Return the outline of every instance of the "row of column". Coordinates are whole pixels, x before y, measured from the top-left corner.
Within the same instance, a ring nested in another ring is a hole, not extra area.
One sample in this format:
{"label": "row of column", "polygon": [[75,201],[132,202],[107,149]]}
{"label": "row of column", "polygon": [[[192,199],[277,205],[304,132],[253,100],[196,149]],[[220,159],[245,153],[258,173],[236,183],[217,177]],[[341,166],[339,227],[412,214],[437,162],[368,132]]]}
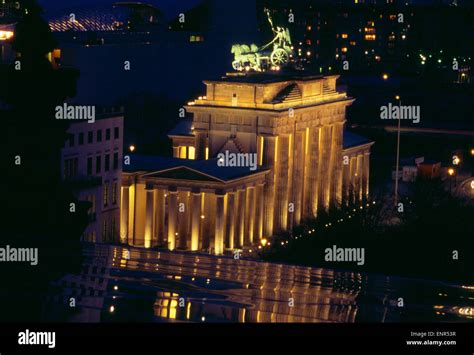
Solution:
{"label": "row of column", "polygon": [[337,205],[342,202],[343,194],[343,159],[342,155],[343,133],[343,122],[325,126],[310,128],[290,134],[275,136],[264,136],[262,154],[263,166],[271,171],[266,177],[265,192],[264,235],[269,237],[274,233],[285,230],[292,226],[300,223],[303,218],[316,218],[319,208],[329,209],[331,205]]}
{"label": "row of column", "polygon": [[349,155],[347,161],[348,163],[343,165],[343,203],[347,205],[351,203],[355,203],[366,200],[369,194],[370,156],[370,152],[366,151],[361,151]]}
{"label": "row of column", "polygon": [[[227,193],[217,191],[213,193],[193,191],[184,191],[159,189],[149,186],[145,188],[144,203],[137,201],[136,187],[122,186],[121,232],[121,242],[133,245],[142,245],[147,248],[164,245],[170,250],[179,249],[195,251],[208,248],[213,248],[215,254],[222,254],[225,249],[241,248],[245,245],[251,245],[262,238],[263,232],[264,190],[264,183]],[[141,213],[134,208],[144,208],[144,223],[143,236],[139,236],[135,224],[136,215]]]}

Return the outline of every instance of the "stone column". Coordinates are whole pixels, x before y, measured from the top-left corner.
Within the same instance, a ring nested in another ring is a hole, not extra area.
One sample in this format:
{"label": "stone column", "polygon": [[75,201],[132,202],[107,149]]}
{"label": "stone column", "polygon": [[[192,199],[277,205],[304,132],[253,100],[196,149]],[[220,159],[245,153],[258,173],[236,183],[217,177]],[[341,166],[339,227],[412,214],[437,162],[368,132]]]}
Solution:
{"label": "stone column", "polygon": [[[343,196],[344,204],[348,205],[349,201],[350,191],[350,183],[351,179],[350,166],[350,156],[348,155],[344,155],[343,158]],[[344,162],[348,162],[345,165]]]}
{"label": "stone column", "polygon": [[362,183],[363,173],[363,154],[359,153],[357,157],[357,188],[357,199],[362,202],[363,197],[363,193],[362,189],[363,189]]}
{"label": "stone column", "polygon": [[201,192],[191,192],[191,202],[192,206],[191,217],[191,251],[197,251],[199,248],[200,220],[201,221]]}
{"label": "stone column", "polygon": [[238,240],[238,247],[240,248],[244,246],[245,242],[244,238],[245,236],[245,217],[246,195],[246,191],[242,189],[243,190],[238,190],[239,197],[238,200],[238,210],[237,219],[236,221],[238,226],[237,230],[238,230],[237,236]]}
{"label": "stone column", "polygon": [[152,186],[147,185],[146,190],[146,210],[145,225],[145,229],[144,244],[145,248],[150,248],[151,246],[153,231],[153,211],[154,195],[154,191]]}
{"label": "stone column", "polygon": [[275,206],[274,227],[274,232],[278,232],[287,228],[288,204],[288,171],[289,167],[288,162],[289,135],[281,135],[278,137],[277,158],[275,168],[275,195],[274,202]]}
{"label": "stone column", "polygon": [[157,189],[155,192],[155,235],[156,245],[162,244],[165,238],[165,190],[161,189]]}
{"label": "stone column", "polygon": [[273,234],[274,204],[274,193],[275,185],[274,187],[275,177],[275,152],[277,141],[277,136],[265,136],[264,140],[263,165],[266,168],[270,170],[270,171],[266,176],[264,193],[265,197],[264,225],[264,234],[267,238]]}
{"label": "stone column", "polygon": [[206,132],[204,131],[197,131],[196,129],[195,134],[195,152],[196,160],[205,160],[206,140]]}
{"label": "stone column", "polygon": [[227,241],[226,246],[230,249],[234,249],[235,226],[235,210],[236,200],[235,202],[236,197],[234,192],[229,192],[228,195],[227,221]]}
{"label": "stone column", "polygon": [[254,186],[250,186],[247,190],[247,194],[246,198],[247,200],[247,205],[246,210],[247,208],[248,213],[246,217],[247,225],[246,223],[247,239],[250,244],[253,244],[254,240],[254,233],[255,211],[255,188]]}
{"label": "stone column", "polygon": [[176,247],[176,240],[177,219],[178,208],[177,201],[178,191],[169,191],[168,216],[168,249],[173,251]]}
{"label": "stone column", "polygon": [[173,157],[175,158],[179,158],[179,146],[177,146],[173,145],[172,150],[173,148]]}
{"label": "stone column", "polygon": [[333,162],[332,167],[334,175],[331,182],[332,186],[331,191],[332,199],[331,204],[340,206],[342,203],[342,168],[343,170],[342,163],[343,163],[342,158],[343,134],[343,122],[339,122],[334,124],[333,133]]}
{"label": "stone column", "polygon": [[357,179],[356,175],[357,163],[357,159],[355,156],[351,156],[350,159],[350,176],[349,180],[350,184],[349,188],[350,196],[351,203],[355,203],[357,194],[357,186],[356,179]]}
{"label": "stone column", "polygon": [[308,148],[306,152],[305,185],[305,196],[304,210],[303,214],[304,218],[313,218],[317,215],[319,203],[318,202],[319,189],[320,189],[319,183],[321,174],[320,163],[320,154],[321,148],[320,144],[321,138],[321,128],[311,128],[308,135]]}
{"label": "stone column", "polygon": [[263,238],[263,227],[264,205],[264,184],[258,184],[256,190],[257,207],[256,216],[257,221],[256,224],[256,235],[258,239],[259,240]]}
{"label": "stone column", "polygon": [[296,225],[300,224],[302,218],[303,196],[304,178],[305,146],[305,131],[301,131],[296,133],[295,140],[295,148],[294,163],[295,169],[293,177],[294,179],[294,201],[295,206],[294,219],[294,224]]}
{"label": "stone column", "polygon": [[130,191],[130,187],[128,186],[122,186],[122,199],[121,214],[121,218],[120,239],[121,243],[126,244],[128,240],[129,217],[129,207]]}
{"label": "stone column", "polygon": [[369,198],[369,187],[370,167],[370,153],[371,152],[368,151],[364,152],[364,157],[363,178],[363,190],[364,198],[367,199]]}
{"label": "stone column", "polygon": [[321,198],[319,206],[328,211],[331,197],[331,179],[332,175],[330,162],[331,163],[332,130],[332,126],[323,126],[321,134],[321,153],[320,157],[321,173],[321,182],[320,186],[321,190],[320,197]]}
{"label": "stone column", "polygon": [[215,234],[214,251],[216,255],[223,254],[224,248],[224,243],[225,221],[225,216],[224,201],[225,195],[220,193],[216,194],[216,215]]}

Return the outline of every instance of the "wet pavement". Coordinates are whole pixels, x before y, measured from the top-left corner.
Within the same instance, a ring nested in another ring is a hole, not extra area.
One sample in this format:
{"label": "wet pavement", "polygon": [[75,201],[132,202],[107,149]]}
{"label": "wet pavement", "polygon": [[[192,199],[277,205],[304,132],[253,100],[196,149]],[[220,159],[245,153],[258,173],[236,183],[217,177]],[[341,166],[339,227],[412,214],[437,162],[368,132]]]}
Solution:
{"label": "wet pavement", "polygon": [[474,322],[474,285],[458,285],[449,283],[325,269],[276,264],[199,254],[150,250],[90,244],[85,250],[86,259],[80,275],[68,275],[56,284],[56,291],[51,293],[45,305],[44,321],[91,322],[320,322],[342,323],[365,322]]}

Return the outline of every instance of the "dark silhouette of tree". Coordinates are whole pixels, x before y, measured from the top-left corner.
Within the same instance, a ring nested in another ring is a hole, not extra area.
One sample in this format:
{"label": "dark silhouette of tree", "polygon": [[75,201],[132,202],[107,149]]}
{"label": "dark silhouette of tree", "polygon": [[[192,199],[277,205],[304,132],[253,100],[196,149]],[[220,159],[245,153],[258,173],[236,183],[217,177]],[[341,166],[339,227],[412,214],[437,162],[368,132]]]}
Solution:
{"label": "dark silhouette of tree", "polygon": [[[7,128],[4,138],[7,144],[4,153],[7,160],[3,165],[6,169],[2,184],[3,204],[6,209],[3,220],[0,248],[8,245],[12,247],[39,248],[39,264],[33,267],[27,263],[0,263],[2,278],[0,312],[2,320],[39,320],[41,315],[41,303],[51,281],[66,273],[78,271],[81,264],[81,250],[80,237],[87,223],[87,204],[76,201],[71,190],[62,183],[60,173],[60,152],[66,137],[67,121],[55,120],[54,109],[68,97],[74,96],[78,72],[74,70],[54,69],[46,56],[55,48],[56,43],[47,23],[41,18],[41,9],[34,0],[25,0],[20,2],[23,13],[16,26],[12,46],[17,53],[17,59],[7,68],[2,68],[0,86],[0,100],[7,104],[8,110],[1,112],[3,125]],[[75,212],[71,212],[71,203],[75,203]]]}

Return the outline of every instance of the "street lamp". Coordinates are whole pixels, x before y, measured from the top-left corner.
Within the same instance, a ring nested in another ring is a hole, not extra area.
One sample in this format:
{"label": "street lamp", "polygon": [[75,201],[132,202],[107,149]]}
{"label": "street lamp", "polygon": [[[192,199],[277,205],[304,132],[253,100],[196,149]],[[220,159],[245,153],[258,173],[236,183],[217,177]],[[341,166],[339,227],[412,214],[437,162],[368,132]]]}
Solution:
{"label": "street lamp", "polygon": [[450,185],[449,183],[450,187],[450,191],[452,194],[452,178],[454,174],[455,176],[455,170],[453,168],[449,168],[448,170],[448,174],[450,177]]}

